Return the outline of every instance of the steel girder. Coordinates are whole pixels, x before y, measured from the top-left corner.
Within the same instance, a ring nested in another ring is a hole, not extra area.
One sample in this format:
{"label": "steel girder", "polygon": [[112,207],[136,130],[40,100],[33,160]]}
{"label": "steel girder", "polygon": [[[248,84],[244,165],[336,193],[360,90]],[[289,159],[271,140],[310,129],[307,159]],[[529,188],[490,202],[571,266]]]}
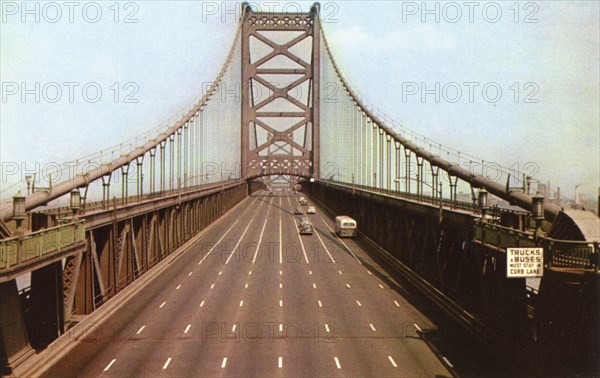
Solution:
{"label": "steel girder", "polygon": [[[248,4],[244,4],[242,19],[242,104],[241,147],[242,177],[247,179],[268,175],[292,175],[318,178],[319,166],[319,120],[320,30],[317,5],[313,6],[308,14],[297,14],[254,13]],[[312,40],[308,58],[292,50],[308,39]],[[307,96],[297,96],[291,91],[302,92],[303,84],[307,89]],[[263,56],[257,44],[263,45],[263,49],[272,49]]]}

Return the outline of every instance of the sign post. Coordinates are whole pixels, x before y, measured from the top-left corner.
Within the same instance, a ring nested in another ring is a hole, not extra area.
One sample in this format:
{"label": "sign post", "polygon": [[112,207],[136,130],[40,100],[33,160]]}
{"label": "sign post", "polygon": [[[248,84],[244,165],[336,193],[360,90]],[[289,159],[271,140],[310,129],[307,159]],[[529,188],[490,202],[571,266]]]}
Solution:
{"label": "sign post", "polygon": [[543,248],[538,247],[536,248],[507,248],[507,254],[506,259],[507,263],[506,268],[506,278],[528,278],[543,277]]}

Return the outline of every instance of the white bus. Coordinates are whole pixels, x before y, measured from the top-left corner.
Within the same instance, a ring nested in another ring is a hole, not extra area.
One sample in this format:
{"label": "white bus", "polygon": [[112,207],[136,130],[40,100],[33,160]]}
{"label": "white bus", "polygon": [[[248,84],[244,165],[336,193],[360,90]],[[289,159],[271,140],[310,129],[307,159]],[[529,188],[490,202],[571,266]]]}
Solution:
{"label": "white bus", "polygon": [[357,222],[349,216],[337,216],[335,219],[335,230],[336,234],[340,237],[352,237],[356,236],[357,232]]}

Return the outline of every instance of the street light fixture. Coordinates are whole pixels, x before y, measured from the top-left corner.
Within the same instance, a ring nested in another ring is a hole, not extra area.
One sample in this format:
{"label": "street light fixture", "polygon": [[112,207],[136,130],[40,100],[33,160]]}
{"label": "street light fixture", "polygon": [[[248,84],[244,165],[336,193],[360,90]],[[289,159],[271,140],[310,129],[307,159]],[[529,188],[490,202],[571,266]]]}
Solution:
{"label": "street light fixture", "polygon": [[78,189],[74,189],[70,194],[70,207],[73,213],[73,217],[75,215],[81,207],[81,195],[79,190]]}
{"label": "street light fixture", "polygon": [[479,190],[478,197],[478,207],[481,209],[482,213],[482,219],[484,219],[486,210],[489,208],[488,197],[488,191],[484,188],[483,188]]}
{"label": "street light fixture", "polygon": [[13,218],[16,222],[17,231],[19,231],[21,227],[22,223],[26,218],[25,201],[26,197],[22,195],[19,191],[13,198]]}
{"label": "street light fixture", "polygon": [[25,178],[27,186],[27,195],[31,194],[30,193],[30,191],[32,180],[32,176],[30,175],[26,175]]}

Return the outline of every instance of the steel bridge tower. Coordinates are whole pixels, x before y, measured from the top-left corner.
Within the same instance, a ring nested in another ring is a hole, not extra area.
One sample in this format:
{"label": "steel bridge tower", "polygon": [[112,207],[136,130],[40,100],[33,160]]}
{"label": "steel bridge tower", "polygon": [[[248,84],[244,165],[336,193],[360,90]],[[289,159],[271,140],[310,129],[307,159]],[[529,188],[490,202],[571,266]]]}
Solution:
{"label": "steel bridge tower", "polygon": [[277,174],[292,175],[318,179],[319,167],[319,95],[320,55],[320,35],[318,15],[318,4],[313,5],[309,13],[294,14],[256,13],[245,2],[242,12],[242,95],[241,156],[242,178],[250,179],[254,177]]}

